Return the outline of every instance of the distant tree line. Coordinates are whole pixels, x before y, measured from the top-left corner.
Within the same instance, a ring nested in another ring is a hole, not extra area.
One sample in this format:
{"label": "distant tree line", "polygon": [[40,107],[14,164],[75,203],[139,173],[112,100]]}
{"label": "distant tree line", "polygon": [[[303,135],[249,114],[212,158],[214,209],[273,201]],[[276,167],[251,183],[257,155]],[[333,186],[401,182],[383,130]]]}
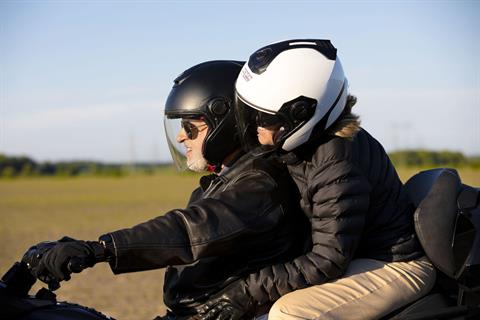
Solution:
{"label": "distant tree line", "polygon": [[[23,156],[17,157],[0,154],[0,178],[6,178],[34,176],[86,176],[90,175],[99,176],[111,176],[120,177],[133,174],[146,174],[150,175],[166,169],[171,168],[172,164],[144,163],[136,163],[135,165],[117,164],[109,164],[97,162],[84,161],[62,162],[37,162],[30,158]],[[469,167],[480,169],[480,156],[472,157],[468,157],[459,152],[445,151],[411,150],[404,150],[388,153],[395,166],[404,167]]]}
{"label": "distant tree line", "polygon": [[67,177],[76,176],[86,176],[90,175],[99,176],[109,176],[120,177],[132,174],[154,174],[156,171],[171,167],[171,164],[143,163],[136,163],[135,165],[119,164],[111,164],[89,161],[55,162],[37,162],[30,158],[25,156],[16,157],[0,154],[0,177],[4,178],[42,176],[63,176]]}
{"label": "distant tree line", "polygon": [[452,167],[456,168],[461,167],[470,167],[480,169],[480,156],[467,157],[460,152],[446,151],[413,150],[402,150],[389,153],[389,155],[394,165],[408,167]]}

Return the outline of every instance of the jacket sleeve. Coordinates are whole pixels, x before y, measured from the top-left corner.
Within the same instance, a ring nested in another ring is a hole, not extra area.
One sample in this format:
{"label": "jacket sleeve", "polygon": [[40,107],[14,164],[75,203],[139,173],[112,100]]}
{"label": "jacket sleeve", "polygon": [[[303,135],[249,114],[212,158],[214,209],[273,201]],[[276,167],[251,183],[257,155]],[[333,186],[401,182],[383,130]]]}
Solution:
{"label": "jacket sleeve", "polygon": [[161,268],[171,265],[189,264],[201,258],[226,255],[247,250],[255,250],[256,236],[276,225],[281,217],[283,212],[280,206],[272,206],[272,198],[275,193],[276,183],[270,176],[260,171],[250,171],[242,174],[224,190],[211,198],[205,198],[194,201],[185,209],[178,209],[170,211],[163,215],[130,228],[119,230],[109,234],[112,238],[115,251],[115,258],[110,263],[112,270],[116,274],[120,273]]}
{"label": "jacket sleeve", "polygon": [[334,160],[318,166],[307,176],[309,200],[312,211],[312,247],[310,251],[289,262],[266,267],[256,273],[250,275],[246,280],[248,291],[253,298],[260,305],[277,300],[281,296],[291,291],[326,282],[339,277],[343,274],[356,249],[365,227],[365,220],[369,205],[369,196],[370,186],[365,176],[347,160]]}

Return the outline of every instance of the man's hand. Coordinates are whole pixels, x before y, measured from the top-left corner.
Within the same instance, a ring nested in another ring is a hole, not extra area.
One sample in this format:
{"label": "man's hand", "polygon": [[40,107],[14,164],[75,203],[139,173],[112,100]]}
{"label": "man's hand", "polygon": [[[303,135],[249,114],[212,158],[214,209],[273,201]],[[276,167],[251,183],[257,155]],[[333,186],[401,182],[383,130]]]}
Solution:
{"label": "man's hand", "polygon": [[200,317],[199,318],[203,320],[236,320],[241,319],[248,314],[254,314],[255,304],[253,300],[246,290],[247,286],[246,282],[241,279],[232,283],[223,290],[211,297],[207,303],[198,311]]}
{"label": "man's hand", "polygon": [[[42,252],[37,265],[31,265],[32,274],[39,279],[46,283],[57,282],[69,280],[72,272],[79,272],[88,267],[92,267],[96,262],[105,261],[105,248],[100,242],[94,241],[83,241],[70,238],[64,237]],[[26,255],[30,252],[31,248]]]}

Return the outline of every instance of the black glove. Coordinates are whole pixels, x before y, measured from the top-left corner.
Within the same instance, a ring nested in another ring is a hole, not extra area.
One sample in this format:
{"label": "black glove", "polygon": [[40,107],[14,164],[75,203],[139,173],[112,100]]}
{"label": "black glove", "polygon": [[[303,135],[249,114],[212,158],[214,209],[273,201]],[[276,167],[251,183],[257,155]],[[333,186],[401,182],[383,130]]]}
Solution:
{"label": "black glove", "polygon": [[153,319],[154,320],[202,320],[202,318],[197,315],[178,315],[173,312],[169,310],[168,309],[166,314],[162,316],[158,316]]}
{"label": "black glove", "polygon": [[241,279],[235,281],[219,292],[211,297],[209,299],[198,311],[199,318],[203,320],[237,320],[246,317],[250,317],[254,315],[256,306],[253,299],[247,291],[247,283]]}
{"label": "black glove", "polygon": [[[46,242],[41,242],[29,248],[22,258],[22,262],[26,265],[31,274],[33,274],[33,269],[38,267],[40,261],[44,254],[56,245],[58,243],[55,241],[44,241]],[[48,284],[50,290],[54,291],[60,287],[59,282],[49,275],[46,274],[41,276],[40,280],[47,284]]]}
{"label": "black glove", "polygon": [[106,261],[106,252],[105,248],[100,242],[94,241],[83,241],[65,237],[58,241],[47,251],[42,253],[38,265],[32,267],[32,274],[39,279],[46,283],[50,283],[52,280],[59,282],[65,280],[69,280],[71,272],[79,272],[88,267],[92,267],[96,262]]}
{"label": "black glove", "polygon": [[22,258],[22,262],[24,262],[30,270],[35,267],[37,267],[39,263],[42,256],[48,251],[56,245],[58,243],[55,241],[45,241],[37,244],[29,248]]}

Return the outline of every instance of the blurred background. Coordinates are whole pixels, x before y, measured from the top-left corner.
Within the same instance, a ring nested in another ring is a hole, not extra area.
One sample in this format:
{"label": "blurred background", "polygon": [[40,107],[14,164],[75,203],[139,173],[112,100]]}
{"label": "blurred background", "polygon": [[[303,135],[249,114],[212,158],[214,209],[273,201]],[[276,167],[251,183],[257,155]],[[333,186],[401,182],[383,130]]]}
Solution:
{"label": "blurred background", "polygon": [[[293,38],[329,38],[337,48],[350,84],[350,91],[359,98],[354,112],[360,114],[363,126],[379,140],[390,154],[404,180],[420,169],[441,166],[456,167],[466,183],[480,186],[480,1],[99,1],[0,1],[0,274],[4,272],[32,243],[65,235],[85,239],[95,239],[102,233],[135,224],[185,204],[199,176],[192,174],[177,175],[172,168],[163,128],[163,105],[175,77],[184,70],[200,62],[216,59],[246,60],[253,51],[272,42]],[[105,265],[75,276],[59,290],[59,297],[94,307],[119,319],[149,319],[166,310],[161,301],[163,270],[114,277]]]}
{"label": "blurred background", "polygon": [[213,59],[229,59],[246,60],[253,51],[269,43],[290,38],[329,38],[337,48],[350,84],[350,90],[359,100],[356,110],[362,117],[364,127],[380,139],[388,151],[416,148],[459,151],[467,155],[480,154],[480,40],[480,3],[476,1],[237,1],[2,1],[0,5],[1,76],[0,151],[6,154],[29,156],[38,161],[81,160],[97,160],[111,162],[166,162],[170,160],[163,133],[162,108],[175,77],[194,64]]}

